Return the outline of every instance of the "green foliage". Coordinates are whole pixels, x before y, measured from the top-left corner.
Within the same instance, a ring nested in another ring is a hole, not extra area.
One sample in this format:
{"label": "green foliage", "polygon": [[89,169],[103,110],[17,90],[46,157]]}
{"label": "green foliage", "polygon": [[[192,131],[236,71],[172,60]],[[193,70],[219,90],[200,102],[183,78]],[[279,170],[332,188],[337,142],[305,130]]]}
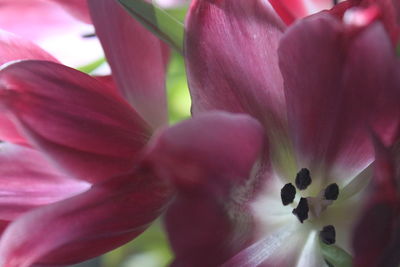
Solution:
{"label": "green foliage", "polygon": [[168,264],[172,258],[172,254],[169,248],[168,243],[160,222],[156,222],[140,236],[133,241],[113,251],[108,253],[102,257],[102,267],[133,267],[137,266],[156,267],[168,266]]}
{"label": "green foliage", "polygon": [[320,241],[320,245],[322,253],[326,261],[328,262],[335,267],[351,267],[352,265],[352,256],[344,250],[341,248],[335,245],[328,245]]}
{"label": "green foliage", "polygon": [[184,61],[181,55],[177,53],[172,53],[167,74],[167,90],[168,102],[169,118],[171,123],[175,123],[184,119],[190,117],[190,108],[191,104],[185,69],[184,65]]}
{"label": "green foliage", "polygon": [[183,48],[183,36],[184,30],[183,19],[186,12],[186,8],[176,9],[163,9],[154,4],[149,3],[143,0],[119,0],[119,1],[131,15],[149,30],[163,40],[173,48],[182,54]]}
{"label": "green foliage", "polygon": [[107,61],[106,60],[105,58],[101,58],[97,60],[88,64],[77,68],[77,70],[78,70],[85,73],[90,74],[98,68]]}

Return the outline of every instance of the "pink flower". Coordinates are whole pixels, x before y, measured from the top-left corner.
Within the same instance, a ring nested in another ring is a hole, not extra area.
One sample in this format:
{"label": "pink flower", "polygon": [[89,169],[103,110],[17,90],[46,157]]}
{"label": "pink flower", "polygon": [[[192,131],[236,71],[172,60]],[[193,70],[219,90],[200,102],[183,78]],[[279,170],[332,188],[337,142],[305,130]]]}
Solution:
{"label": "pink flower", "polygon": [[167,123],[166,104],[164,86],[168,48],[130,17],[116,2],[107,0],[94,0],[89,2],[92,18],[112,69],[117,87],[55,62],[48,54],[34,45],[14,36],[9,36],[1,42],[0,57],[1,63],[11,59],[34,59],[5,64],[0,71],[1,138],[4,142],[0,145],[0,227],[3,232],[0,239],[0,267],[43,265],[63,265],[72,264],[107,252],[133,239],[147,228],[152,221],[162,213],[171,196],[171,188],[163,181],[158,180],[141,161],[146,155],[146,145],[154,130]]}
{"label": "pink flower", "polygon": [[[399,262],[399,200],[397,164],[398,150],[385,147],[396,143],[399,119],[400,66],[390,34],[395,25],[389,24],[383,19],[396,11],[389,1],[361,2],[359,7],[343,3],[333,9],[300,19],[287,27],[268,2],[259,0],[195,0],[191,5],[187,19],[185,53],[189,82],[193,103],[193,119],[164,132],[153,146],[150,160],[159,173],[174,183],[179,193],[166,214],[166,224],[175,258],[172,266],[274,266],[327,266],[326,260],[335,266],[352,264],[349,254],[354,255],[354,266],[397,266]],[[218,115],[204,115],[211,110],[222,110],[243,115],[225,113]],[[385,2],[389,10],[379,8]]]}
{"label": "pink flower", "polygon": [[94,29],[90,19],[86,1],[82,0],[70,0],[66,1],[62,0],[0,0],[0,29],[10,32],[35,43],[54,56],[64,64],[74,67],[78,67],[92,62],[104,56],[101,46],[96,36],[88,37],[94,34]]}

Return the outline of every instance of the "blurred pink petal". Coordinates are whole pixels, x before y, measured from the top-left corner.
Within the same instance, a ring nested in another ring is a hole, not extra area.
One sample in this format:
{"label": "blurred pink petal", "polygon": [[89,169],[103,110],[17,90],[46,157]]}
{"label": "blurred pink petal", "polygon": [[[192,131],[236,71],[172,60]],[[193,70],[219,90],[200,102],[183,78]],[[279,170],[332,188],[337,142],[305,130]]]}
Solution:
{"label": "blurred pink petal", "polygon": [[[140,23],[136,21],[120,6],[113,1],[105,0],[91,0],[89,4],[91,11],[93,21],[96,28],[96,33],[99,37],[102,43],[109,63],[112,69],[115,81],[121,93],[125,98],[153,128],[167,124],[167,108],[165,92],[165,76],[169,51],[168,47],[164,44],[156,37],[151,35]],[[103,18],[107,15],[107,19]]]}
{"label": "blurred pink petal", "polygon": [[[93,26],[82,22],[74,18],[57,4],[51,1],[39,0],[34,1],[30,0],[0,0],[0,28],[18,35],[35,43],[54,56],[63,63],[75,67],[90,63],[98,59],[103,56],[102,49],[97,39],[84,37],[86,35],[95,33]],[[23,19],[20,18],[23,13]]]}
{"label": "blurred pink petal", "polygon": [[89,15],[88,5],[86,0],[49,0],[59,4],[67,10],[72,15],[86,23],[90,24],[91,22],[90,13]]}
{"label": "blurred pink petal", "polygon": [[[35,44],[29,41],[10,33],[0,30],[0,65],[13,61],[18,60],[30,59],[45,60],[49,61],[58,62],[55,58],[43,50]],[[22,137],[15,128],[14,124],[2,113],[0,116],[0,136],[1,140],[12,141],[10,142],[16,143],[25,144],[25,138]]]}

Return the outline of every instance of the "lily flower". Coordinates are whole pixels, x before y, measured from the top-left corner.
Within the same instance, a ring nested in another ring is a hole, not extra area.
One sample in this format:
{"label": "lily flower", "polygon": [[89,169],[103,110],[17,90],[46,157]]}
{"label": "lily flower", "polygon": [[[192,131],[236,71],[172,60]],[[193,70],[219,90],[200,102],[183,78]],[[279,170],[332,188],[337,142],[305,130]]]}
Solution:
{"label": "lily flower", "polygon": [[1,110],[0,181],[0,267],[20,267],[36,265],[55,266],[73,264],[102,254],[132,240],[142,232],[162,213],[172,194],[170,186],[156,178],[141,161],[145,156],[146,145],[154,130],[165,125],[167,121],[164,85],[168,48],[127,14],[115,1],[103,0],[88,1],[97,34],[102,42],[118,87],[111,86],[91,76],[55,62],[49,55],[38,47],[13,36],[1,43],[0,55],[2,62],[15,58],[25,59],[3,65],[0,71],[0,106]]}
{"label": "lily flower", "polygon": [[[218,119],[214,124],[206,122],[193,128],[189,121],[175,127],[172,132],[165,132],[152,148],[154,165],[158,173],[174,183],[179,193],[166,214],[166,226],[175,256],[172,266],[335,266],[349,266],[353,254],[355,266],[398,266],[398,203],[397,198],[389,198],[390,204],[374,202],[386,193],[372,193],[367,186],[387,176],[380,166],[382,160],[379,149],[375,157],[374,136],[384,145],[394,142],[398,125],[400,82],[399,64],[388,26],[382,19],[386,10],[377,8],[377,15],[371,16],[370,9],[375,6],[353,6],[341,14],[335,9],[306,17],[287,26],[268,2],[259,0],[197,0],[192,2],[186,22],[185,53],[194,120],[203,120],[204,113],[217,110],[250,115],[260,123],[251,127],[240,118],[229,118],[229,127]],[[385,258],[394,265],[380,265]]]}

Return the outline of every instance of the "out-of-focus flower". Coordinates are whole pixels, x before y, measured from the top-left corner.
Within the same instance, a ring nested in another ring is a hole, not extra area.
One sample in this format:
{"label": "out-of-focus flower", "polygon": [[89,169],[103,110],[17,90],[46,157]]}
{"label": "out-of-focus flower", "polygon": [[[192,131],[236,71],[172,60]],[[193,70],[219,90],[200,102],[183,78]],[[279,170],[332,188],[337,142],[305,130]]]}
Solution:
{"label": "out-of-focus flower", "polygon": [[0,0],[0,29],[10,32],[35,43],[54,56],[64,64],[74,67],[81,66],[92,62],[104,56],[100,43],[94,34],[94,28],[91,23],[86,1],[82,0],[67,1],[51,0]]}
{"label": "out-of-focus flower", "polygon": [[[385,145],[394,143],[399,121],[400,74],[398,61],[390,34],[392,26],[379,19],[389,16],[385,12],[395,12],[395,7],[391,5],[389,11],[378,7],[385,1],[376,1],[368,6],[365,1],[347,10],[343,9],[344,2],[337,7],[296,21],[288,27],[265,0],[195,0],[191,5],[187,19],[185,52],[194,120],[202,122],[193,127],[190,120],[163,134],[152,148],[155,169],[176,184],[179,193],[166,215],[167,230],[176,258],[172,266],[308,266],[325,266],[346,259],[349,265],[349,254],[355,255],[354,266],[397,266],[399,262],[397,253],[400,238],[398,233],[399,213],[398,188],[393,184],[398,175],[388,171],[391,158],[385,159]],[[212,110],[223,110],[235,113],[245,113],[257,119],[262,128],[241,118],[215,119],[213,123],[203,120],[203,113]],[[372,7],[377,13],[373,16],[369,13]]]}
{"label": "out-of-focus flower", "polygon": [[97,33],[104,47],[117,87],[109,86],[104,82],[58,63],[48,54],[31,43],[11,35],[0,42],[0,57],[2,62],[12,59],[30,59],[4,65],[0,72],[1,139],[0,154],[0,227],[3,232],[0,239],[0,266],[9,267],[39,265],[63,265],[72,264],[102,254],[135,238],[162,212],[171,195],[171,189],[166,183],[157,179],[141,162],[147,142],[155,129],[167,123],[166,106],[164,87],[168,48],[130,17],[115,1],[103,0],[94,0],[89,3]]}

